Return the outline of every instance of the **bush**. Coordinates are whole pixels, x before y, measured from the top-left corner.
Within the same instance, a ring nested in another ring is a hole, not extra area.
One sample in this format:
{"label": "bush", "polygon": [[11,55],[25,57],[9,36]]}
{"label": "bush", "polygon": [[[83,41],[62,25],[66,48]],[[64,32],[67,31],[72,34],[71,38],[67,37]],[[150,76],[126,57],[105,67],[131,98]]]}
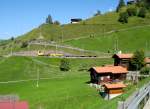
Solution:
{"label": "bush", "polygon": [[150,71],[150,68],[146,67],[143,67],[140,72],[140,74],[145,75],[149,75]]}
{"label": "bush", "polygon": [[147,14],[146,10],[147,12],[146,8],[142,7],[139,11],[138,16],[144,18],[146,17],[146,12]]}
{"label": "bush", "polygon": [[128,13],[127,12],[123,12],[121,13],[120,13],[118,21],[124,23],[128,23]]}
{"label": "bush", "polygon": [[101,11],[99,10],[98,9],[95,15],[94,13],[94,16],[98,16],[101,15]]}
{"label": "bush", "polygon": [[128,15],[131,16],[136,16],[137,14],[137,8],[132,6],[128,8],[127,11]]}
{"label": "bush", "polygon": [[22,42],[21,48],[25,48],[29,45],[28,44],[27,42]]}
{"label": "bush", "polygon": [[145,60],[144,62],[145,56],[145,52],[142,50],[137,50],[134,54],[134,55],[131,60],[131,64],[133,68],[133,70],[141,70],[141,68],[143,68],[145,64]]}
{"label": "bush", "polygon": [[60,70],[63,71],[69,71],[70,69],[70,64],[68,59],[62,59],[60,63]]}
{"label": "bush", "polygon": [[59,21],[55,21],[54,24],[56,25],[60,25],[60,22]]}

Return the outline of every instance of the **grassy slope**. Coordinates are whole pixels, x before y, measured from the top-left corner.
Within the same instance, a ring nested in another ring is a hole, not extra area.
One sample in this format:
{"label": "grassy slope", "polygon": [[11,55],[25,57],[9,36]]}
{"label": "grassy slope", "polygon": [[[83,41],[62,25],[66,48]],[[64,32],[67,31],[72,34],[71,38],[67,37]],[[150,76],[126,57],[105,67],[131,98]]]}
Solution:
{"label": "grassy slope", "polygon": [[[70,72],[60,72],[58,68],[54,66],[59,66],[60,59],[37,58],[32,58],[33,60],[32,62],[31,58],[21,57],[12,57],[10,58],[1,58],[0,65],[0,70],[4,72],[0,72],[0,81],[8,81],[24,79],[31,79],[36,78],[37,70],[37,66],[39,67],[40,75],[40,77],[52,78],[49,80],[41,80],[40,83],[40,87],[38,90],[35,86],[37,81],[32,82],[34,81],[24,83],[8,84],[0,84],[0,94],[18,94],[21,98],[23,100],[28,100],[30,104],[31,109],[35,109],[41,104],[46,109],[51,109],[49,108],[58,109],[67,109],[74,108],[72,109],[85,108],[92,108],[99,107],[104,102],[101,97],[101,103],[99,103],[99,96],[96,91],[88,86],[85,82],[89,81],[89,76],[88,72],[83,71],[81,72],[78,71],[80,66],[85,65],[89,67],[92,66],[100,65],[113,62],[110,60],[102,60],[96,61],[98,60],[89,59],[85,61],[85,59],[81,59],[77,60],[77,59],[70,59],[71,67],[72,68]],[[35,61],[39,60],[43,62],[44,62],[44,64],[40,64]],[[96,104],[92,105],[92,102],[97,102]]]}
{"label": "grassy slope", "polygon": [[[81,48],[103,52],[107,52],[108,50],[113,51],[114,47],[114,36],[116,36],[116,34],[111,34],[109,38],[104,38],[102,37],[104,32],[106,33],[106,32],[123,29],[127,29],[131,27],[139,26],[148,25],[150,24],[150,22],[149,18],[141,19],[143,18],[133,17],[129,18],[129,23],[127,24],[122,24],[117,21],[118,17],[117,13],[111,12],[113,13],[109,13],[99,16],[93,17],[81,22],[78,24],[69,24],[60,26],[56,25],[52,25],[44,24],[37,28],[24,35],[19,37],[13,42],[9,42],[9,44],[6,44],[0,45],[0,54],[6,54],[10,53],[11,47],[13,44],[13,51],[23,51],[28,49],[24,49],[20,48],[21,45],[23,41],[27,41],[35,39],[38,39],[40,34],[40,30],[42,32],[43,40],[47,40],[48,41],[52,40],[57,41],[57,42],[62,44],[62,41],[66,44],[72,45]],[[128,52],[129,51],[135,51],[139,46],[140,45],[136,46],[138,42],[139,43],[144,44],[142,40],[146,40],[147,37],[149,33],[148,30],[150,28],[144,27],[146,28],[146,34],[142,34],[143,31],[145,33],[144,29],[134,30],[134,29],[130,31],[116,33],[119,37],[120,38],[119,43],[120,44],[119,48],[124,51]],[[133,42],[133,48],[130,43],[129,45],[130,47],[126,46],[126,42],[130,42],[130,38],[131,39],[135,38],[132,35],[131,37],[132,33],[135,36],[140,37],[140,39],[136,41],[135,40],[135,45]],[[67,49],[61,49],[66,52],[73,53],[71,50]],[[35,46],[31,48],[35,50],[39,49],[39,46]],[[88,37],[92,36],[96,37],[96,38],[92,39]],[[79,40],[76,38],[81,38],[83,37],[87,39],[83,39]],[[50,47],[48,48],[53,50],[56,48]],[[101,43],[104,41],[108,42],[105,44]],[[122,37],[120,36],[119,35],[123,35]],[[142,35],[143,39],[141,39]],[[81,54],[79,53],[77,52],[77,54]],[[102,38],[97,38],[99,37],[101,37]]]}
{"label": "grassy slope", "polygon": [[[16,94],[20,96],[21,100],[28,100],[31,109],[35,109],[40,108],[40,106],[45,109],[97,109],[109,109],[111,106],[111,109],[116,109],[117,105],[117,103],[121,98],[119,97],[112,100],[108,102],[108,101],[103,100],[99,95],[97,91],[93,88],[89,87],[86,83],[89,79],[89,73],[85,71],[81,71],[81,72],[78,71],[80,67],[80,66],[85,65],[89,67],[92,66],[102,65],[107,63],[108,64],[112,63],[112,60],[101,59],[97,60],[89,59],[88,60],[82,59],[72,59],[70,60],[71,64],[71,71],[67,72],[60,72],[58,68],[53,66],[59,66],[60,59],[37,58],[33,58],[34,62],[31,61],[31,58],[21,57],[13,57],[9,58],[1,58],[0,65],[0,70],[4,72],[0,72],[0,81],[2,81],[26,79],[36,78],[37,69],[33,69],[35,65],[39,66],[40,76],[41,77],[48,77],[52,79],[46,80],[40,80],[39,84],[40,88],[36,88],[36,81],[34,81],[18,83],[0,84],[0,95],[11,94]],[[127,87],[126,92],[123,96],[124,96],[124,98],[128,97],[135,89],[135,87]],[[146,79],[138,85],[140,87],[150,79]],[[40,64],[34,61],[36,60],[44,62],[44,64]],[[47,64],[49,65],[44,65]]]}
{"label": "grassy slope", "polygon": [[[40,57],[36,58],[26,57],[12,57],[10,58],[0,58],[0,70],[3,72],[0,72],[0,81],[9,81],[13,80],[28,79],[36,79],[37,73],[37,69],[39,69],[41,78],[42,77],[48,77],[48,78],[52,77],[52,78],[57,76],[59,77],[63,75],[63,74],[64,73],[59,71],[59,67],[60,59],[52,59]],[[73,71],[71,71],[68,73],[75,74],[74,72],[77,72],[80,68],[81,66],[85,66],[86,68],[90,68],[91,66],[95,66],[104,64],[112,62],[111,61],[111,59],[102,59],[98,61],[96,60],[98,59],[70,59],[71,67]],[[79,74],[84,72],[79,72],[78,74],[76,75],[81,76]],[[42,63],[40,62],[38,61],[42,61]],[[4,74],[8,73],[7,74],[7,75]],[[67,73],[66,73],[64,74],[69,74]],[[49,69],[51,70],[46,70]],[[4,75],[6,76],[3,76]]]}
{"label": "grassy slope", "polygon": [[143,18],[134,17],[130,18],[128,24],[122,24],[117,21],[118,19],[118,14],[113,12],[112,13],[108,13],[100,16],[93,17],[82,22],[78,24],[69,24],[61,26],[55,25],[49,25],[44,24],[39,27],[41,28],[37,28],[30,32],[26,34],[21,37],[18,38],[18,40],[26,40],[37,39],[39,36],[40,31],[42,32],[44,39],[48,40],[61,41],[61,39],[63,35],[63,40],[67,40],[69,39],[81,37],[86,36],[101,34],[105,31],[105,32],[113,30],[119,30],[117,29],[132,27],[140,25],[145,25],[150,24],[150,22],[149,18],[141,19]]}
{"label": "grassy slope", "polygon": [[108,34],[104,36],[98,35],[96,37],[92,38],[87,38],[75,40],[66,41],[65,44],[71,45],[76,47],[83,48],[88,50],[92,50],[99,51],[108,52],[108,50],[113,52],[115,49],[117,39],[118,41],[118,48],[124,52],[132,52],[136,50],[137,49],[143,49],[148,51],[149,49],[150,51],[150,41],[149,37],[150,33],[150,26],[146,26],[144,27],[133,29],[127,30],[114,33]]}

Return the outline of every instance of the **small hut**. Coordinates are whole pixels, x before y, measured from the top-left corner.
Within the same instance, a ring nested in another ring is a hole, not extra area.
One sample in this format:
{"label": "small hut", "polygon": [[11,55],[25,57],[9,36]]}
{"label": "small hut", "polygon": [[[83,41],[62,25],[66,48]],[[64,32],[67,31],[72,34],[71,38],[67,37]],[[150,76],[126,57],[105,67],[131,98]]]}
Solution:
{"label": "small hut", "polygon": [[80,22],[81,21],[83,20],[79,18],[73,18],[75,19],[71,19],[71,24],[75,24]]}
{"label": "small hut", "polygon": [[127,86],[122,83],[118,83],[116,84],[104,84],[105,94],[106,92],[105,99],[108,100],[109,100],[120,95],[124,93],[123,88],[124,88]]}

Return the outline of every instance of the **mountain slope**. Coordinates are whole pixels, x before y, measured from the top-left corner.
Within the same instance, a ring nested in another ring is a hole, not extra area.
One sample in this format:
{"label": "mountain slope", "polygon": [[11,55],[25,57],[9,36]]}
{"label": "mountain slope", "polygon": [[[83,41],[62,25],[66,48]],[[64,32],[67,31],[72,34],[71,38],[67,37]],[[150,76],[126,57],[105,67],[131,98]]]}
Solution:
{"label": "mountain slope", "polygon": [[133,52],[138,49],[142,49],[146,51],[150,51],[150,25],[148,26],[139,27],[131,28],[130,30],[130,28],[118,31],[119,32],[115,32],[108,34],[102,35],[98,35],[94,37],[90,38],[91,37],[85,38],[84,38],[73,40],[68,41],[64,42],[65,44],[70,45],[76,47],[83,48],[88,50],[92,50],[104,52],[113,52],[118,49],[118,50],[122,50],[124,52]]}
{"label": "mountain slope", "polygon": [[[87,50],[102,52],[111,52],[113,53],[116,48],[115,47],[115,42],[116,44],[115,38],[116,34],[119,38],[119,42],[118,49],[123,51],[126,52],[132,52],[136,50],[136,49],[143,48],[145,49],[145,46],[149,46],[143,43],[149,43],[145,41],[147,40],[150,33],[149,32],[149,27],[146,25],[150,25],[150,21],[149,17],[144,18],[134,17],[130,17],[129,19],[129,23],[125,24],[119,23],[118,20],[118,13],[112,12],[111,13],[107,13],[103,15],[93,17],[85,20],[77,24],[57,25],[47,24],[43,24],[29,32],[15,39],[15,41],[9,41],[9,43],[0,45],[0,50],[2,54],[10,54],[12,48],[14,53],[16,51],[38,50],[43,50],[44,46],[39,47],[39,46],[34,45],[34,47],[30,47],[30,49],[28,49],[28,47],[24,48],[20,48],[24,41],[25,42],[31,41],[34,40],[42,40],[50,42],[53,41],[60,44],[73,46]],[[135,38],[132,36],[136,36],[139,38],[133,42],[131,43],[133,44],[126,45],[126,43],[129,43],[129,41]],[[73,52],[68,49],[64,49],[60,48],[59,50],[63,51],[67,53],[71,53]],[[51,46],[47,47],[47,50],[56,50],[56,47],[52,47]],[[127,30],[131,28],[131,32]],[[136,44],[140,42],[140,45]],[[120,30],[124,30],[124,32],[122,31]],[[146,32],[146,34],[142,34]],[[108,36],[108,38],[104,37]],[[141,37],[142,35],[143,39]],[[142,29],[139,28],[144,28]],[[145,31],[143,30],[146,29]],[[121,31],[119,32],[116,31]],[[82,54],[84,53],[79,53]]]}
{"label": "mountain slope", "polygon": [[117,13],[111,12],[113,13],[107,13],[103,15],[94,17],[91,18],[81,22],[77,24],[73,24],[61,25],[63,26],[56,25],[44,24],[28,33],[24,35],[19,37],[18,39],[23,40],[29,40],[38,39],[40,36],[40,31],[43,38],[43,40],[49,40],[59,42],[70,39],[86,36],[91,36],[99,34],[101,34],[104,32],[113,31],[111,30],[116,30],[124,28],[132,27],[141,25],[145,25],[150,24],[150,20],[149,18],[145,18],[145,19],[137,17],[133,17],[129,18],[129,23],[127,24],[122,24],[118,22],[118,13]]}

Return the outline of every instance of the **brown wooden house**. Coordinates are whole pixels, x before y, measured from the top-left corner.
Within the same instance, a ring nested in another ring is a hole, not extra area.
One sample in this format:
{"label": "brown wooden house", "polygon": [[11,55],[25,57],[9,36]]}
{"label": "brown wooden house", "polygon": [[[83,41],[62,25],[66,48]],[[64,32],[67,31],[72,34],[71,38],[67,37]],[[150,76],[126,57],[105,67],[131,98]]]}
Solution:
{"label": "brown wooden house", "polygon": [[121,66],[107,66],[103,67],[94,67],[89,70],[90,71],[91,81],[93,83],[102,84],[100,83],[105,83],[109,82],[108,83],[117,81],[121,81],[126,80],[126,74],[128,73],[127,69]]}
{"label": "brown wooden house", "polygon": [[131,68],[131,67],[130,63],[133,56],[133,54],[115,54],[115,56],[114,54],[112,58],[114,58],[114,66],[121,66],[126,67],[129,71]]}
{"label": "brown wooden house", "polygon": [[122,83],[117,83],[115,84],[104,84],[104,89],[106,94],[105,99],[108,100],[109,100],[120,95],[124,93],[123,88],[124,88],[127,86]]}
{"label": "brown wooden house", "polygon": [[[114,58],[114,66],[122,66],[128,69],[128,70],[132,70],[131,61],[132,57],[133,59],[133,54],[114,54],[112,58]],[[146,57],[144,61],[145,61],[145,66],[150,67],[150,58]]]}

